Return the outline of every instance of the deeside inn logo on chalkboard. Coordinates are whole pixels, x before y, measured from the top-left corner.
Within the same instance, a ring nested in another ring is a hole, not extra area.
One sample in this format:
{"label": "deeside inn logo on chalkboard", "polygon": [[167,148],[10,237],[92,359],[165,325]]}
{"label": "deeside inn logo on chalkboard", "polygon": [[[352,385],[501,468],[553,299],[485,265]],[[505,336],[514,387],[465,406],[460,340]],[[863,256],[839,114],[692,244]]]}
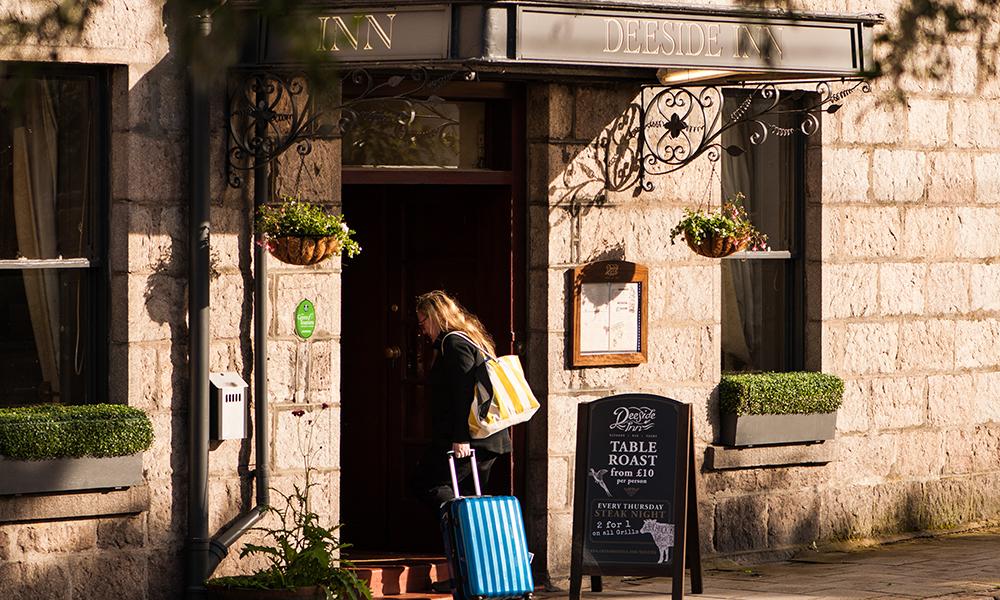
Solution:
{"label": "deeside inn logo on chalkboard", "polygon": [[616,421],[610,424],[609,428],[612,430],[617,430],[625,432],[636,432],[648,430],[653,428],[655,420],[655,409],[647,407],[618,407],[612,412]]}

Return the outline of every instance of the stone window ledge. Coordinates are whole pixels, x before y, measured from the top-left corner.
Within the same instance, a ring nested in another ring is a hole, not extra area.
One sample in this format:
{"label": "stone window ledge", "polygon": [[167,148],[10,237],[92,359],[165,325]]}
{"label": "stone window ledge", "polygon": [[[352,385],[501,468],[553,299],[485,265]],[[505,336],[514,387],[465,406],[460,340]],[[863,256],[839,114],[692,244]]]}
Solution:
{"label": "stone window ledge", "polygon": [[0,496],[0,523],[10,523],[30,521],[45,521],[133,514],[144,512],[149,509],[149,489],[147,484],[123,489],[69,493],[14,496]]}
{"label": "stone window ledge", "polygon": [[713,471],[784,466],[821,465],[836,460],[836,439],[818,443],[771,446],[743,447],[739,448],[713,445],[706,448],[705,457],[705,468]]}

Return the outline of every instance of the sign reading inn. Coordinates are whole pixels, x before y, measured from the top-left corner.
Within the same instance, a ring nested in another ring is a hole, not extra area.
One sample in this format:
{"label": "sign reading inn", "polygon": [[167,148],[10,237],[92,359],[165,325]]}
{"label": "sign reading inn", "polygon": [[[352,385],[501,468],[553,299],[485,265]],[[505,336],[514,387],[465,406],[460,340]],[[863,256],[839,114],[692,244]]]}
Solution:
{"label": "sign reading inn", "polygon": [[304,36],[314,50],[337,62],[450,68],[461,65],[483,70],[501,70],[506,73],[609,67],[617,69],[707,69],[766,77],[857,76],[869,68],[874,16],[812,16],[801,18],[727,10],[651,10],[647,7],[606,9],[514,3],[405,5],[394,7],[321,8],[268,24],[267,34],[258,39],[257,55],[268,63],[290,62],[288,35]]}

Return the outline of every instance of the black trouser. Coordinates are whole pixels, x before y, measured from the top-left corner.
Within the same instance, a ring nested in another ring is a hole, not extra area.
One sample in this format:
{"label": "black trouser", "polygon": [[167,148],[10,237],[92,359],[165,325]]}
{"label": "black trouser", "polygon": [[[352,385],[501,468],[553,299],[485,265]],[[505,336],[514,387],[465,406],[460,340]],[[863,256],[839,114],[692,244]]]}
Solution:
{"label": "black trouser", "polygon": [[[433,448],[425,452],[418,466],[418,471],[414,486],[419,497],[431,507],[437,516],[441,504],[455,497],[448,463],[447,450]],[[471,465],[471,460],[467,458],[456,459],[456,472],[460,490],[463,496],[475,494]],[[477,467],[481,488],[485,489],[488,481],[491,468],[499,454],[483,449],[476,449]]]}

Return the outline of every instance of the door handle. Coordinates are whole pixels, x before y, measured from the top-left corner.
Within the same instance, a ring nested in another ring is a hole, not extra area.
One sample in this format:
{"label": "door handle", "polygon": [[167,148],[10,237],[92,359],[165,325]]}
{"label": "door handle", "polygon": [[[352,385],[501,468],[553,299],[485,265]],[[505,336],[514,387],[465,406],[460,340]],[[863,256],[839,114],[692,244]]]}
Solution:
{"label": "door handle", "polygon": [[400,358],[402,353],[399,346],[387,346],[384,353],[386,359],[394,360]]}

